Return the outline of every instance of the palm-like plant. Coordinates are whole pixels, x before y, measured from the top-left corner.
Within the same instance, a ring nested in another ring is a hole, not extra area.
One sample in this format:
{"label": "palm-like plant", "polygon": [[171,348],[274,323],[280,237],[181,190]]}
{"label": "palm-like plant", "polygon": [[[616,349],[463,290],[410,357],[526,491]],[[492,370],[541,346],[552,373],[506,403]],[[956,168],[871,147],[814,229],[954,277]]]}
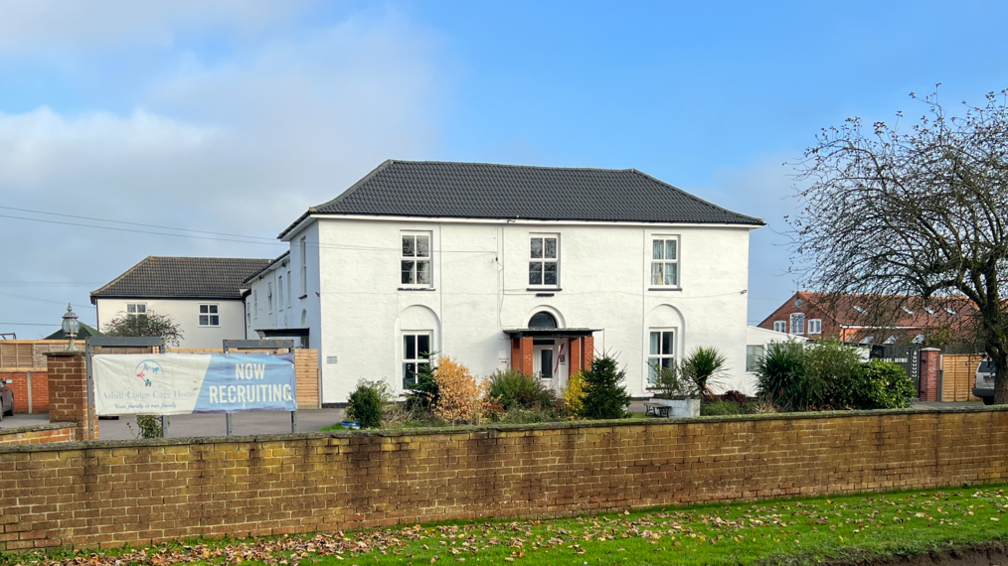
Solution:
{"label": "palm-like plant", "polygon": [[691,378],[701,396],[705,398],[712,396],[710,378],[725,368],[726,359],[716,348],[701,346],[694,349],[683,362],[683,372]]}

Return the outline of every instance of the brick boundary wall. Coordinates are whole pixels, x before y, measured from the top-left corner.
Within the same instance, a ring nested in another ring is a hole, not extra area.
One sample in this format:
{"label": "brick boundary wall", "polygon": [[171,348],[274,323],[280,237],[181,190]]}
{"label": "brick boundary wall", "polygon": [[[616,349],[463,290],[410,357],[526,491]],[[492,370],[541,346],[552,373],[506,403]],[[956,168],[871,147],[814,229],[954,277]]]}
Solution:
{"label": "brick boundary wall", "polygon": [[145,544],[191,537],[308,532],[479,517],[551,517],[661,505],[924,488],[1008,480],[1008,407],[982,407],[661,420],[610,421],[399,432],[342,432],[260,437],[133,441],[103,441],[0,447],[0,550],[64,546],[85,547]]}
{"label": "brick boundary wall", "polygon": [[70,442],[75,440],[76,425],[56,423],[0,429],[0,446],[35,444],[61,442]]}
{"label": "brick boundary wall", "polygon": [[[0,379],[12,379],[10,386],[14,393],[15,413],[43,413],[49,410],[49,399],[47,369],[42,369],[10,370],[0,369]],[[31,381],[31,406],[29,407],[28,382]]]}

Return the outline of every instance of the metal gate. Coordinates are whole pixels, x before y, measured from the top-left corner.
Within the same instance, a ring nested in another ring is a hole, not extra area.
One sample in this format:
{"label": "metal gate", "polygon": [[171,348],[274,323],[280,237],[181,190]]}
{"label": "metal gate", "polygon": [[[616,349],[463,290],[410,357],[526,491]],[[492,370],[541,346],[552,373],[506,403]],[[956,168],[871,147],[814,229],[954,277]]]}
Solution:
{"label": "metal gate", "polygon": [[913,382],[918,396],[920,395],[920,356],[921,346],[917,345],[913,346],[900,346],[876,345],[872,346],[870,355],[871,359],[878,359],[882,361],[891,362],[901,366]]}

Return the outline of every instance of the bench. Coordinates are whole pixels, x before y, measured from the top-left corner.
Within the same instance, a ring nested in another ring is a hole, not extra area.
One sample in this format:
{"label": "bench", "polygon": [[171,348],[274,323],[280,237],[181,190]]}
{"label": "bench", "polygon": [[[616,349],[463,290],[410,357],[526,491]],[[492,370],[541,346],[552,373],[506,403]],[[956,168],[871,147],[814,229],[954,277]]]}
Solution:
{"label": "bench", "polygon": [[668,418],[670,415],[670,411],[671,407],[664,405],[645,403],[645,416],[651,416],[663,418]]}

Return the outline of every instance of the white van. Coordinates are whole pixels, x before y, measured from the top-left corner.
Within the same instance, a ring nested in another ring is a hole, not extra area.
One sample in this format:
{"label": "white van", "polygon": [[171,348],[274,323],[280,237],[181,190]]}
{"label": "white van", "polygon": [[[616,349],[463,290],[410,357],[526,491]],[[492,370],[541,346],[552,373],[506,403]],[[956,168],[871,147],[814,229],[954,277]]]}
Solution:
{"label": "white van", "polygon": [[973,395],[982,399],[985,405],[990,405],[994,404],[994,389],[995,367],[994,361],[988,357],[981,361],[976,371],[974,388],[972,390]]}

